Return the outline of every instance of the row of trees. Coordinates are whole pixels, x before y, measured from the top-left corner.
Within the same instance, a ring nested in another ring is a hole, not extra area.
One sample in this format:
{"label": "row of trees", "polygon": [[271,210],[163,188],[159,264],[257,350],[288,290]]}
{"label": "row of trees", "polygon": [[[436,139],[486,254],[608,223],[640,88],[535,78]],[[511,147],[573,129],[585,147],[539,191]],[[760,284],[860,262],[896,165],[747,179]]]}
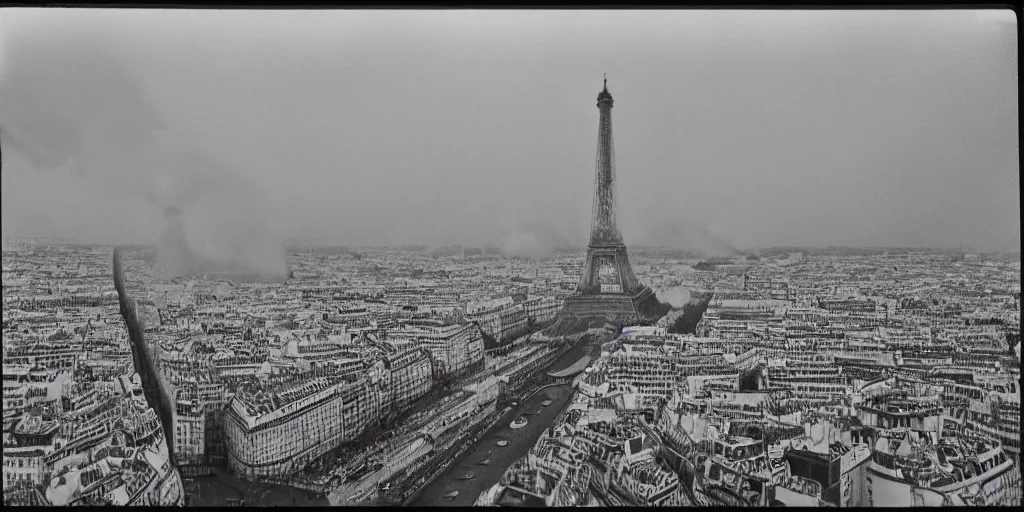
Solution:
{"label": "row of trees", "polygon": [[700,294],[695,292],[688,303],[684,305],[682,312],[668,328],[668,333],[687,334],[694,334],[697,326],[708,307],[713,294]]}

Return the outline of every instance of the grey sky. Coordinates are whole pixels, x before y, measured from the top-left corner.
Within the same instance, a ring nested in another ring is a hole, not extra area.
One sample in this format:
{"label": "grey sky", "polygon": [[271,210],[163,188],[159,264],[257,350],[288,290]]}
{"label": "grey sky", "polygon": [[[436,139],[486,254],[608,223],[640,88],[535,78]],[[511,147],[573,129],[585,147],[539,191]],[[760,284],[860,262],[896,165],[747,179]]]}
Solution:
{"label": "grey sky", "polygon": [[503,244],[528,253],[557,243],[586,244],[591,208],[598,114],[595,101],[605,72],[612,95],[618,183],[618,219],[627,243],[702,249],[780,245],[967,246],[983,250],[1020,250],[1016,21],[1011,11],[477,11],[280,11],[5,9],[0,17],[0,127],[3,131],[2,217],[4,235],[115,237],[115,241],[158,241],[167,205],[181,206],[188,236],[198,247],[215,247],[224,236],[247,240],[219,250],[246,251],[251,237],[339,243]]}

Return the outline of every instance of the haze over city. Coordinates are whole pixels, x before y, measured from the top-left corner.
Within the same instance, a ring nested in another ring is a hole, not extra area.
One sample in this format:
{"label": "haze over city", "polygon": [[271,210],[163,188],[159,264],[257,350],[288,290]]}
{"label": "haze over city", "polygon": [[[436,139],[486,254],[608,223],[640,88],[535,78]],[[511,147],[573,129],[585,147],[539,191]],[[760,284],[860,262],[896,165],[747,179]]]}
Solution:
{"label": "haze over city", "polygon": [[5,9],[0,25],[0,123],[3,147],[3,233],[9,235],[83,237],[124,243],[160,241],[170,206],[179,208],[188,245],[212,258],[253,258],[273,267],[283,260],[276,247],[287,241],[353,245],[361,244],[494,245],[513,255],[542,256],[558,245],[586,245],[593,189],[597,112],[593,103],[605,73],[614,96],[619,226],[628,244],[674,247],[713,254],[775,246],[967,247],[978,251],[1020,249],[1016,26],[1012,11],[1002,11],[316,11]]}
{"label": "haze over city", "polygon": [[3,506],[80,506],[791,507],[1021,506],[1019,166],[1016,19],[1010,10],[908,11],[350,11],[82,10],[0,10],[0,142],[2,146]]}

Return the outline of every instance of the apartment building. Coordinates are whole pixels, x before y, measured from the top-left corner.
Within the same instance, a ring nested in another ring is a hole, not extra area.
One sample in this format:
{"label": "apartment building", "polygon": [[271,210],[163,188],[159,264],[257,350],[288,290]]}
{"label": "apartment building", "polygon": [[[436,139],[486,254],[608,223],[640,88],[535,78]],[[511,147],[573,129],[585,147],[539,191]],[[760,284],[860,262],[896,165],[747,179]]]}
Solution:
{"label": "apartment building", "polygon": [[229,404],[225,417],[225,444],[231,469],[237,474],[248,479],[286,475],[296,472],[330,449],[352,439],[359,432],[358,425],[379,412],[379,407],[372,411],[360,410],[357,418],[345,414],[345,406],[354,403],[354,395],[360,395],[367,387],[365,380],[357,383],[333,382],[323,378],[277,393],[256,389],[241,389]]}
{"label": "apartment building", "polygon": [[[527,308],[522,304],[516,304],[511,296],[493,300],[469,302],[466,307],[466,319],[475,322],[480,326],[481,330],[493,339],[496,347],[485,347],[490,349],[505,345],[526,333],[528,326]],[[536,307],[539,311],[543,309],[540,305]]]}
{"label": "apartment building", "polygon": [[478,325],[471,323],[434,326],[426,325],[413,326],[407,325],[402,329],[389,332],[389,337],[410,339],[416,341],[430,352],[432,358],[439,363],[442,374],[456,376],[464,375],[467,371],[480,365],[484,360],[483,337]]}
{"label": "apartment building", "polygon": [[561,305],[559,301],[553,297],[547,296],[534,296],[528,298],[521,303],[525,309],[528,322],[532,325],[538,325],[547,323],[554,320]]}

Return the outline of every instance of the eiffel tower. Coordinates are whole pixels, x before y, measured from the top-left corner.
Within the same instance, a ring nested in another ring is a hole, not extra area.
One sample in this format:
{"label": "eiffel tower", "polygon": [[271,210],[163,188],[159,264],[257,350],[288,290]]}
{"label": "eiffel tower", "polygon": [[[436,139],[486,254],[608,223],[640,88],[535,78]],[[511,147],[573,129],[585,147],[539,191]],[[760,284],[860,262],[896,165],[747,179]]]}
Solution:
{"label": "eiffel tower", "polygon": [[615,222],[615,165],[611,115],[613,99],[607,88],[607,78],[597,98],[597,104],[600,114],[591,235],[584,270],[575,293],[567,298],[562,312],[579,320],[603,320],[614,325],[648,323],[657,320],[659,303],[651,289],[639,283],[630,265],[625,244]]}

